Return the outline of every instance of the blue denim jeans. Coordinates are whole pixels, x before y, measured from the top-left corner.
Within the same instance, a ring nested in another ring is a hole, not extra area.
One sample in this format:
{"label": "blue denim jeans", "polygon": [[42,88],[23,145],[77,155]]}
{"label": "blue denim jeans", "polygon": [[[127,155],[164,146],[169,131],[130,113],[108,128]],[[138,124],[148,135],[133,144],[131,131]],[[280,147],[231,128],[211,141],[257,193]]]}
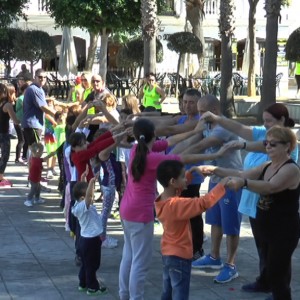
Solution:
{"label": "blue denim jeans", "polygon": [[163,290],[161,300],[189,300],[189,291],[191,272],[191,265],[192,259],[186,259],[175,256],[162,256],[163,266]]}

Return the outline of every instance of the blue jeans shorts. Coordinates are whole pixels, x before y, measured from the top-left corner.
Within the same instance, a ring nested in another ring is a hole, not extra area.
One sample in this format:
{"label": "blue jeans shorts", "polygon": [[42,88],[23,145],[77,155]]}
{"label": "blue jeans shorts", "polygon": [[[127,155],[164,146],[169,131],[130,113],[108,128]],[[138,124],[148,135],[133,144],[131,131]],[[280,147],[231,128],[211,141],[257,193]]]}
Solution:
{"label": "blue jeans shorts", "polygon": [[[226,189],[226,194],[212,207],[206,211],[206,223],[211,225],[215,225],[221,227],[222,227],[223,233],[227,235],[239,235],[242,216],[238,211],[239,204],[241,195],[241,190],[237,191]],[[209,182],[209,190],[211,190],[217,183]]]}

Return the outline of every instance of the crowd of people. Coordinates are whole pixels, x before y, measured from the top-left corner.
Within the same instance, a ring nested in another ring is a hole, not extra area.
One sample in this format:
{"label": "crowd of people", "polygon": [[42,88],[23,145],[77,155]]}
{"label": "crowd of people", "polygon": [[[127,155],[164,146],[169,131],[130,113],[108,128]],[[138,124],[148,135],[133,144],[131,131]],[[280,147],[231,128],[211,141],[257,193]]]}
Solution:
{"label": "crowd of people", "polygon": [[[213,282],[224,284],[240,276],[236,264],[242,214],[249,216],[250,222],[259,259],[259,275],[254,282],[241,287],[246,292],[271,292],[267,299],[286,300],[292,299],[290,286],[291,278],[291,257],[297,246],[300,233],[299,206],[300,184],[300,170],[297,164],[298,152],[296,136],[291,129],[294,125],[286,107],[278,102],[263,111],[263,125],[250,127],[222,116],[219,99],[212,95],[203,95],[196,89],[187,89],[179,98],[180,114],[169,114],[161,111],[161,105],[165,99],[164,91],[155,84],[155,74],[147,74],[144,87],[140,90],[141,103],[133,94],[122,97],[122,106],[118,107],[116,98],[105,86],[105,82],[99,75],[86,72],[78,76],[67,103],[48,97],[45,92],[47,73],[42,69],[37,69],[31,82],[21,77],[16,87],[0,83],[0,186],[12,186],[11,182],[4,178],[5,170],[10,153],[9,120],[13,122],[18,138],[15,163],[28,164],[28,177],[30,188],[24,205],[28,207],[44,203],[40,196],[43,169],[48,180],[59,175],[58,189],[62,196],[61,206],[64,210],[66,220],[65,227],[75,238],[76,263],[79,267],[79,291],[84,291],[89,295],[100,295],[106,293],[106,287],[97,280],[96,272],[100,267],[102,247],[113,248],[118,246],[118,240],[108,235],[107,223],[114,204],[118,207],[124,234],[124,243],[119,273],[119,296],[121,300],[144,299],[145,279],[151,264],[154,224],[155,219],[161,222],[164,230],[161,241],[163,289],[161,299],[188,299],[191,269],[195,268],[220,270]],[[203,248],[203,212],[205,212],[205,222],[211,226],[211,251]],[[101,191],[102,211],[98,212],[94,203],[94,191],[97,180]],[[199,192],[205,176],[210,176],[208,193],[201,197]],[[221,258],[220,246],[224,233],[226,237],[226,259]],[[157,181],[163,186],[163,193],[158,196]],[[249,152],[242,160],[241,150]],[[43,157],[44,146],[48,156]]]}

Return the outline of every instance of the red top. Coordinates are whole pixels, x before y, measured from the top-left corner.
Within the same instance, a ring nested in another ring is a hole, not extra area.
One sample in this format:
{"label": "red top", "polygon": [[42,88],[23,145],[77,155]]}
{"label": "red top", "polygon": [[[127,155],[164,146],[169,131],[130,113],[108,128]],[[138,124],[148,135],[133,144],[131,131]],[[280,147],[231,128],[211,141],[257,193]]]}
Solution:
{"label": "red top", "polygon": [[29,180],[35,183],[39,183],[41,180],[41,176],[43,168],[42,164],[43,162],[43,158],[33,157],[31,157],[30,160],[29,176]]}
{"label": "red top", "polygon": [[97,155],[100,152],[111,145],[115,142],[110,131],[108,131],[101,135],[87,146],[87,149],[76,152],[72,152],[71,155],[71,159],[75,166],[77,170],[78,174],[78,180],[80,180],[81,176],[85,170],[86,168],[87,163],[89,167],[89,171],[87,177],[87,182],[89,182],[93,177],[93,173],[90,164],[90,159]]}

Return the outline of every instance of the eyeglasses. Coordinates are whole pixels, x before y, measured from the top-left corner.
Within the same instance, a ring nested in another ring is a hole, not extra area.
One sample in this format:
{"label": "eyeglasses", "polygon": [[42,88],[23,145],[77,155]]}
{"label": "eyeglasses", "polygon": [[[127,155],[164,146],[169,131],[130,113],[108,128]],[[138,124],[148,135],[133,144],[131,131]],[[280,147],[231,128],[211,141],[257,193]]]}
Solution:
{"label": "eyeglasses", "polygon": [[100,83],[102,81],[100,80],[92,80],[92,83]]}
{"label": "eyeglasses", "polygon": [[264,139],[263,144],[265,147],[268,145],[273,148],[277,146],[279,144],[287,144],[287,142],[283,141],[271,141],[265,140]]}
{"label": "eyeglasses", "polygon": [[47,76],[38,76],[39,79],[43,79],[47,78]]}

